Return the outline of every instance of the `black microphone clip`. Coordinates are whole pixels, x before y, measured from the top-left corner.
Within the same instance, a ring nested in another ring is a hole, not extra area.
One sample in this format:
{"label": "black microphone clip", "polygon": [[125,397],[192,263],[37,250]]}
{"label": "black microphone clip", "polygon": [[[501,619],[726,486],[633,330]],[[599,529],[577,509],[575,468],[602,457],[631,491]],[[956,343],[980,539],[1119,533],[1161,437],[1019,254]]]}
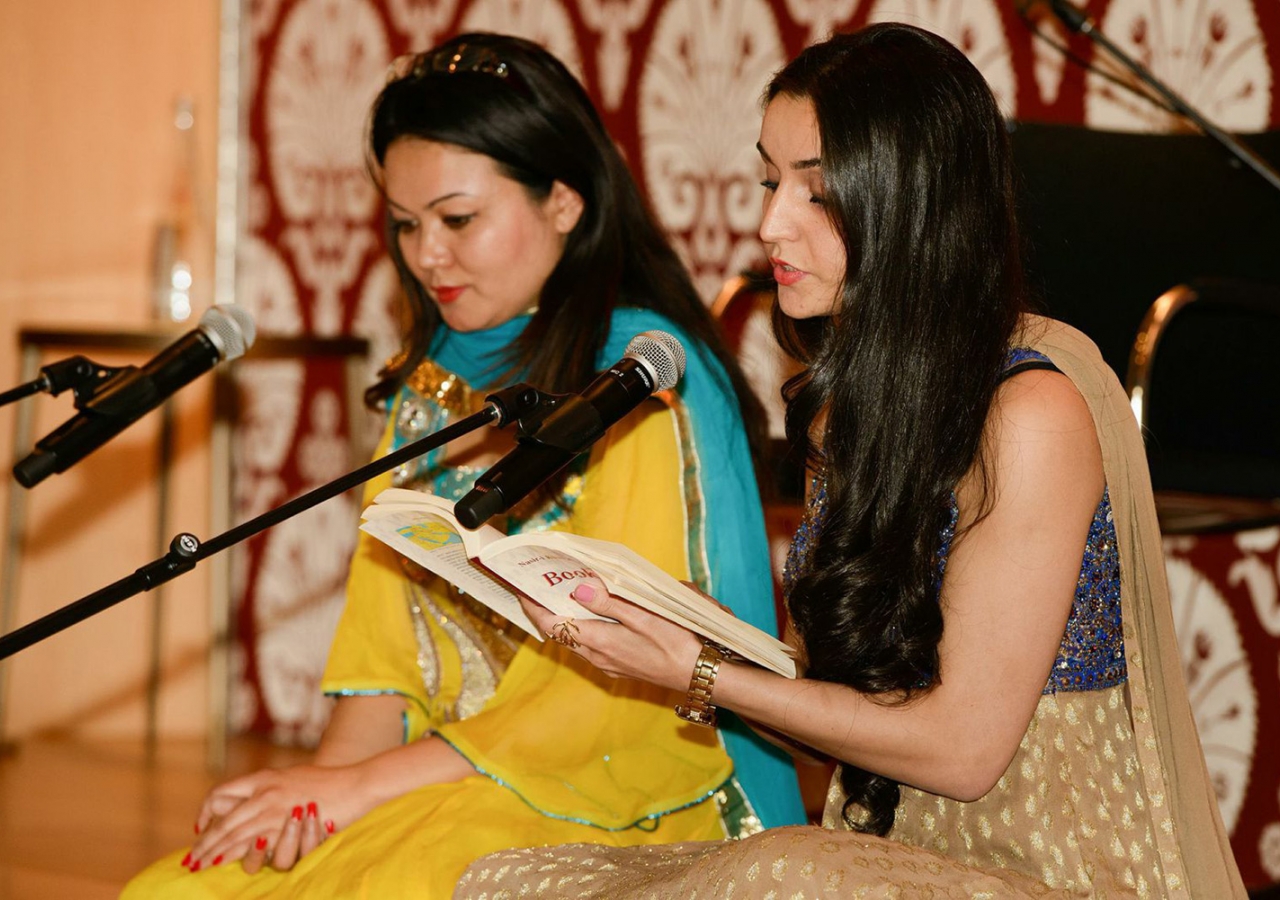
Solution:
{"label": "black microphone clip", "polygon": [[37,443],[34,450],[12,468],[16,481],[28,489],[52,474],[60,473],[96,449],[219,361],[241,357],[254,340],[255,328],[250,313],[234,305],[216,305],[205,312],[196,329],[180,337],[142,367],[127,366],[116,369],[101,368],[82,358],[73,358],[56,367],[46,367],[42,378],[52,386],[56,377],[60,390],[73,386],[78,413]]}
{"label": "black microphone clip", "polygon": [[485,395],[485,400],[498,416],[493,425],[498,428],[505,427],[513,422],[517,423],[517,430],[520,435],[531,434],[555,405],[568,395],[549,394],[525,383],[518,383]]}
{"label": "black microphone clip", "polygon": [[[544,393],[523,383],[485,397],[499,412],[498,427],[516,421],[517,446],[523,458],[537,473],[556,472],[579,454],[568,445],[579,443],[578,435],[583,433],[582,415],[576,395]],[[516,496],[523,496],[533,489],[544,476],[540,474],[531,479],[523,468],[509,474],[503,460],[493,467],[455,507],[455,514],[463,526],[474,530],[493,516],[508,509]],[[575,425],[567,435],[561,427],[545,427],[547,422],[565,410]],[[507,399],[507,413],[501,401],[505,392],[515,392],[519,396]],[[516,415],[517,403],[523,403],[524,414]],[[586,429],[592,427],[587,414]],[[512,479],[521,483],[512,486]]]}
{"label": "black microphone clip", "polygon": [[635,337],[628,346],[626,356],[599,375],[581,394],[547,395],[521,384],[515,387],[542,397],[542,405],[520,419],[516,448],[492,466],[454,506],[454,513],[461,525],[472,530],[498,513],[507,511],[586,450],[611,426],[655,392],[673,387],[684,373],[685,351],[676,338],[662,331],[649,331]]}
{"label": "black microphone clip", "polygon": [[40,368],[39,388],[54,397],[68,389],[72,390],[75,401],[75,408],[82,409],[94,397],[98,390],[124,370],[136,368],[132,366],[116,367],[103,366],[81,355],[77,355],[45,365]]}

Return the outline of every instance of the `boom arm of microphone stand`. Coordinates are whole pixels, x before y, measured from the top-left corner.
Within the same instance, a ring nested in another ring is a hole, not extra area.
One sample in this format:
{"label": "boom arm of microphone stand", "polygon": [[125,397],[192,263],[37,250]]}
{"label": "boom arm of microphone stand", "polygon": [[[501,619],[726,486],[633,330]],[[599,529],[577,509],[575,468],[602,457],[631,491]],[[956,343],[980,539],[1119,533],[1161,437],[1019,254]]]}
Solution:
{"label": "boom arm of microphone stand", "polygon": [[0,407],[35,393],[46,392],[55,397],[67,389],[72,389],[76,400],[76,408],[81,409],[94,395],[100,386],[128,367],[109,367],[98,364],[81,355],[78,355],[41,366],[39,377],[8,391],[0,393]]}
{"label": "boom arm of microphone stand", "polygon": [[1049,6],[1057,18],[1071,31],[1083,34],[1104,50],[1169,103],[1177,113],[1190,121],[1205,134],[1219,143],[1241,162],[1246,165],[1276,189],[1280,191],[1280,174],[1263,159],[1229,133],[1217,127],[1187,101],[1166,85],[1140,63],[1132,58],[1103,34],[1094,21],[1082,10],[1067,0],[1049,0]]}
{"label": "boom arm of microphone stand", "polygon": [[482,410],[430,435],[424,437],[202,543],[194,535],[183,533],[175,537],[165,555],[112,584],[0,637],[0,661],[26,648],[130,597],[158,586],[192,569],[201,561],[272,526],[470,432],[490,424],[500,427],[531,413],[540,405],[548,401],[549,396],[527,385],[520,384],[488,396],[489,404]]}

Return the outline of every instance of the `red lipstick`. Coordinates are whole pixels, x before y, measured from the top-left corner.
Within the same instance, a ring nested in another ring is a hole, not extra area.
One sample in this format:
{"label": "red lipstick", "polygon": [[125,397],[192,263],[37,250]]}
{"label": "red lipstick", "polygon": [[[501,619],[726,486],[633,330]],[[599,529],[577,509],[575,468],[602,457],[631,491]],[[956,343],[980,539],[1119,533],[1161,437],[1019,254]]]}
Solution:
{"label": "red lipstick", "polygon": [[465,289],[465,286],[439,286],[432,289],[432,293],[438,303],[446,305],[453,303],[462,293]]}

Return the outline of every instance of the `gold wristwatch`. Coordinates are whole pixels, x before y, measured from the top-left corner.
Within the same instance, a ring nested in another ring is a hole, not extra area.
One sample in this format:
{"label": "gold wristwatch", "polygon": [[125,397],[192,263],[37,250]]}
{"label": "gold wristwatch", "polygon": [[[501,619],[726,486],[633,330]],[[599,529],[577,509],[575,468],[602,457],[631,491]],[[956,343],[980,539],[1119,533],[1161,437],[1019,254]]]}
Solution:
{"label": "gold wristwatch", "polygon": [[704,641],[703,647],[696,661],[685,703],[675,707],[676,714],[687,721],[712,728],[716,725],[716,707],[711,703],[714,686],[720,664],[726,657],[726,652],[719,646],[709,641]]}

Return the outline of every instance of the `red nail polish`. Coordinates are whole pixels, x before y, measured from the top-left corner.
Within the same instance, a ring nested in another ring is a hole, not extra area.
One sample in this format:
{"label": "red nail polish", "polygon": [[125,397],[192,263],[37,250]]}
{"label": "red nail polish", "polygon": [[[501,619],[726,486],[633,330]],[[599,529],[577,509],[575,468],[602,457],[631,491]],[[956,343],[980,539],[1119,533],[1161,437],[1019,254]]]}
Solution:
{"label": "red nail polish", "polygon": [[191,859],[191,854],[189,851],[184,858],[181,863],[182,866],[185,867],[189,866]]}
{"label": "red nail polish", "polygon": [[292,811],[292,818],[296,821],[300,821],[303,816],[303,806],[295,806]]}
{"label": "red nail polish", "polygon": [[327,819],[324,823],[325,830],[329,834],[333,834],[335,831],[335,822],[331,819]]}
{"label": "red nail polish", "polygon": [[223,859],[223,855],[219,855],[214,858],[211,864],[212,866],[216,866],[220,864]]}
{"label": "red nail polish", "polygon": [[265,849],[267,845],[267,838],[264,836],[260,836],[257,840],[255,844],[255,849],[261,851]]}
{"label": "red nail polish", "polygon": [[318,808],[316,802],[308,802],[306,809],[306,813],[309,818],[316,818],[318,815]]}
{"label": "red nail polish", "polygon": [[193,829],[195,834],[200,834],[200,827],[198,821],[193,824]]}
{"label": "red nail polish", "polygon": [[190,868],[190,871],[194,873],[199,871],[201,867],[201,864],[199,860],[196,860]]}

